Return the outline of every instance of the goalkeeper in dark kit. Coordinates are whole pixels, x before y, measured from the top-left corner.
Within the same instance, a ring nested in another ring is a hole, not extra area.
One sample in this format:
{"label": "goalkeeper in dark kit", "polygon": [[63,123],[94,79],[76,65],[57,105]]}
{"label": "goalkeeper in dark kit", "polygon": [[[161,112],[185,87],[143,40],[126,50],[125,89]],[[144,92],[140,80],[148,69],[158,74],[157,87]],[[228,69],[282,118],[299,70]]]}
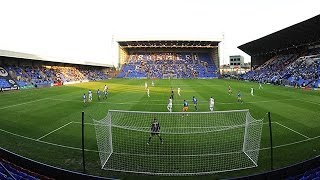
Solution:
{"label": "goalkeeper in dark kit", "polygon": [[163,141],[160,135],[160,125],[156,118],[154,118],[152,124],[151,122],[150,135],[148,142],[146,143],[149,145],[152,138],[152,137],[157,136],[159,137],[161,144],[163,144]]}

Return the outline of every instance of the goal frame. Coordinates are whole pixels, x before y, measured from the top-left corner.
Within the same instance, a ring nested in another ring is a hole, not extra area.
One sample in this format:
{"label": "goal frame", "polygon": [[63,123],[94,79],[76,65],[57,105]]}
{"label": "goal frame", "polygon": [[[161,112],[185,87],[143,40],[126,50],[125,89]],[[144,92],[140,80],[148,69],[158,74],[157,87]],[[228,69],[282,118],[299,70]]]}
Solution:
{"label": "goal frame", "polygon": [[163,77],[161,78],[166,79],[178,79],[178,75],[173,73],[169,73],[167,74],[163,74]]}
{"label": "goal frame", "polygon": [[[244,133],[243,140],[242,151],[253,164],[252,166],[243,167],[241,168],[227,169],[219,171],[214,170],[212,171],[200,172],[180,173],[170,172],[166,173],[152,172],[147,172],[135,171],[125,170],[119,169],[105,168],[107,163],[109,159],[113,154],[112,129],[112,113],[118,112],[135,113],[139,113],[144,114],[142,113],[151,114],[183,114],[183,112],[170,112],[172,113],[164,112],[158,112],[136,111],[114,110],[110,110],[109,109],[108,114],[105,118],[107,118],[107,123],[105,123],[101,126],[106,126],[108,129],[108,142],[110,145],[110,153],[106,158],[102,158],[105,157],[102,155],[106,152],[101,152],[101,148],[99,146],[99,141],[98,134],[95,135],[97,135],[97,141],[99,150],[99,154],[102,166],[101,169],[114,171],[121,172],[125,172],[141,174],[158,175],[167,175],[171,176],[184,175],[200,175],[218,173],[223,172],[227,172],[246,169],[253,168],[257,167],[258,166],[257,162],[259,158],[252,159],[248,153],[247,151],[257,151],[258,157],[259,155],[259,151],[261,140],[262,129],[262,125],[261,124],[261,128],[258,141],[258,149],[252,150],[248,149],[246,145],[249,134],[248,129],[250,125],[250,123],[249,119],[251,118],[255,120],[254,124],[255,123],[262,123],[263,125],[263,119],[257,120],[253,118],[250,114],[248,109],[243,110],[220,111],[208,112],[188,112],[188,114],[220,113],[241,112],[247,112],[246,115],[246,120],[243,126],[245,128]],[[99,123],[99,121],[94,120],[95,128],[96,128],[96,132],[97,134],[97,123]]]}

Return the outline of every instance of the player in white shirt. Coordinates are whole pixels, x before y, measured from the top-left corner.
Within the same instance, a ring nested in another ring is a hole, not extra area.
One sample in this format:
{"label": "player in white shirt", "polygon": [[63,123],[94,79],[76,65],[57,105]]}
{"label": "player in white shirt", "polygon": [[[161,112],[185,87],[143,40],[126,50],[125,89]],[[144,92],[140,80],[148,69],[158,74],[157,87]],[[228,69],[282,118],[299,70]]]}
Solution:
{"label": "player in white shirt", "polygon": [[147,94],[149,98],[150,96],[150,91],[148,87],[147,89]]}
{"label": "player in white shirt", "polygon": [[145,89],[149,88],[148,87],[147,82],[145,82]]}
{"label": "player in white shirt", "polygon": [[212,113],[214,110],[214,101],[213,97],[210,97],[209,102],[209,108]]}
{"label": "player in white shirt", "polygon": [[253,92],[254,94],[254,90],[252,86],[251,88],[251,96],[254,96]]}
{"label": "player in white shirt", "polygon": [[154,81],[153,80],[151,84],[152,84],[153,87],[154,85]]}
{"label": "player in white shirt", "polygon": [[259,82],[259,89],[263,89],[261,82]]}
{"label": "player in white shirt", "polygon": [[169,99],[168,103],[167,108],[169,112],[172,112],[172,98],[170,96]]}
{"label": "player in white shirt", "polygon": [[90,90],[89,89],[88,94],[89,102],[93,101],[92,100],[92,91]]}
{"label": "player in white shirt", "polygon": [[179,96],[181,96],[180,93],[181,89],[178,87],[177,91]]}
{"label": "player in white shirt", "polygon": [[104,92],[108,91],[108,86],[106,84],[104,87],[103,93]]}
{"label": "player in white shirt", "polygon": [[104,87],[103,93],[104,91],[104,95],[103,99],[107,99],[108,97],[108,86],[106,84]]}

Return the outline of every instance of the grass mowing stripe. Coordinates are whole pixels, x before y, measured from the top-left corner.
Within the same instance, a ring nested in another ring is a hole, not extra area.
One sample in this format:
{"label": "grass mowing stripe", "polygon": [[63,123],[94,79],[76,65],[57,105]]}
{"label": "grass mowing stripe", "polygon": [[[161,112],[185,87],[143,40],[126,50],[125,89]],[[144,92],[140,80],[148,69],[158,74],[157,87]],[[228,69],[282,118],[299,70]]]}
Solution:
{"label": "grass mowing stripe", "polygon": [[[181,88],[181,97],[175,96],[173,111],[181,112],[182,103],[184,98],[190,99],[194,94],[199,101],[199,111],[207,111],[208,104],[207,99],[212,95],[216,99],[216,111],[225,111],[239,109],[249,109],[254,117],[260,117],[270,110],[274,122],[278,122],[302,133],[308,135],[308,139],[278,124],[273,123],[277,127],[274,131],[275,146],[278,150],[278,157],[275,162],[276,167],[283,167],[319,155],[319,151],[313,151],[320,139],[317,108],[319,104],[320,96],[318,92],[295,89],[278,86],[264,85],[264,90],[258,90],[258,84],[249,82],[226,80],[154,80],[155,86],[150,88],[150,98],[146,98],[146,92],[143,85],[147,81],[149,85],[152,80],[137,80],[114,79],[106,81],[84,83],[71,86],[67,86],[36,89],[28,91],[17,91],[13,93],[6,93],[0,94],[0,107],[11,106],[1,110],[0,121],[2,128],[13,133],[22,134],[34,139],[32,141],[0,131],[0,146],[27,157],[31,157],[42,162],[56,165],[60,167],[75,170],[79,169],[77,161],[79,157],[75,154],[80,153],[81,147],[79,140],[81,133],[80,128],[74,127],[73,123],[47,137],[37,141],[37,138],[57,127],[70,122],[78,122],[81,118],[81,111],[85,111],[86,115],[90,114],[95,120],[105,117],[109,109],[117,109],[141,111],[167,111],[166,107],[170,92],[170,87],[174,88],[176,93],[177,86]],[[96,139],[93,126],[88,125],[92,122],[87,119],[86,125],[86,149],[97,150],[89,153],[87,159],[91,169],[87,173],[97,175],[119,177],[124,178],[132,176],[139,179],[140,175],[121,173],[115,173],[101,170],[96,144]],[[203,178],[210,179],[228,178],[255,172],[263,172],[268,167],[267,152],[269,148],[267,128],[265,124],[261,144],[261,153],[259,159],[259,167],[253,170],[210,175]],[[94,91],[102,88],[106,83],[110,88],[110,95],[107,101],[98,101],[94,93],[94,101],[84,108],[80,97],[90,89]],[[243,95],[244,103],[238,105],[236,93],[239,89]],[[227,92],[228,84],[233,88],[234,94],[229,96]],[[47,157],[51,152],[60,154],[61,158]],[[38,100],[42,98],[53,98],[47,100],[34,103],[28,101]],[[255,89],[255,96],[250,95],[251,86]],[[126,136],[116,137],[124,141]],[[179,127],[187,123],[174,124]],[[204,140],[200,145],[207,146]],[[41,142],[33,149],[32,145]],[[41,143],[44,139],[48,142]],[[290,150],[295,156],[290,155]],[[189,143],[193,143],[192,137]],[[125,144],[119,148],[125,148]],[[147,178],[152,177],[141,175]],[[21,102],[21,106],[16,105]],[[135,139],[140,139],[134,136]]]}
{"label": "grass mowing stripe", "polygon": [[42,98],[44,99],[40,99],[26,102],[12,105],[3,107],[0,107],[0,110],[9,108],[18,106],[27,104],[36,102],[48,99],[49,98]]}
{"label": "grass mowing stripe", "polygon": [[[245,126],[245,124],[241,125],[235,126],[220,126],[204,127],[166,127],[166,129],[193,129],[208,128],[221,127],[219,128],[232,127],[238,127]],[[129,129],[131,127],[127,126],[113,126],[116,127]],[[93,126],[96,124],[92,123],[84,123],[85,125],[89,125]],[[82,122],[77,122],[73,121],[72,123],[78,124],[82,124]],[[142,128],[148,128],[149,130],[150,126],[149,126],[145,127],[139,127]],[[268,122],[264,122],[266,123],[262,123],[264,124],[268,124]],[[135,129],[131,129],[133,130],[140,131],[136,129]],[[277,123],[275,122],[270,122],[273,123]],[[216,130],[215,130],[213,131],[218,131]],[[163,134],[168,134],[166,133],[165,133]]]}
{"label": "grass mowing stripe", "polygon": [[[290,143],[283,144],[276,146],[272,147],[276,149],[278,148],[281,148],[297,144],[313,140],[319,138],[320,138],[320,136],[318,136],[316,137],[310,138],[303,140],[298,141]],[[265,150],[269,150],[270,148],[271,147],[267,147],[263,148],[258,149],[261,151]],[[94,126],[94,124],[92,123],[85,123],[83,124]],[[270,123],[274,124],[273,123],[277,124],[281,126],[280,123],[276,122],[274,122],[274,121]],[[80,122],[74,122],[72,123],[81,124],[81,122]],[[269,123],[267,122],[263,123],[264,125]],[[286,128],[283,126],[282,126],[282,127]]]}
{"label": "grass mowing stripe", "polygon": [[311,101],[302,100],[300,99],[296,99],[302,102],[305,102],[317,105],[320,105],[320,103],[315,102]]}
{"label": "grass mowing stripe", "polygon": [[[59,144],[49,142],[36,139],[28,137],[14,133],[4,130],[0,128],[0,132],[1,131],[8,134],[22,138],[27,139],[29,140],[38,142],[54,146],[70,149],[75,150],[80,150],[81,152],[82,148],[73,147],[71,146],[67,146]],[[100,151],[95,150],[85,149],[83,150],[90,152],[94,152],[98,153]]]}
{"label": "grass mowing stripe", "polygon": [[[320,136],[316,136],[316,137],[309,138],[307,139],[294,142],[281,145],[274,146],[273,148],[280,148],[293,145],[298,144],[309,141],[314,140],[320,138]],[[266,150],[270,149],[270,147],[266,147],[264,148],[260,148],[260,150]]]}
{"label": "grass mowing stripe", "polygon": [[[283,101],[298,100],[296,99],[291,98],[289,99],[284,99],[274,100],[256,101],[244,102],[247,103],[253,104],[256,103],[260,103],[277,102]],[[136,104],[142,101],[128,101],[123,103],[117,102],[89,102],[91,103],[108,104],[110,103],[115,104]],[[61,99],[53,98],[47,98],[45,99],[60,101],[66,101],[83,103],[83,101],[79,100],[80,101],[76,100]],[[215,101],[215,104],[240,104],[237,102],[219,102]],[[163,100],[150,100],[148,99],[144,104],[145,107],[146,103],[153,102],[166,102]],[[158,104],[151,104],[154,105],[167,105],[167,102],[166,104],[162,104],[156,103]],[[197,101],[203,103],[208,103],[208,101]],[[175,103],[178,104],[180,103]]]}
{"label": "grass mowing stripe", "polygon": [[[52,143],[40,140],[39,140],[32,138],[21,135],[7,131],[0,128],[0,132],[1,131],[11,135],[19,137],[26,139],[43,143],[55,146],[71,149],[76,150],[81,150],[83,149],[79,148],[68,146]],[[279,148],[288,146],[298,144],[300,143],[309,141],[320,138],[320,136],[315,136],[317,137],[314,137],[307,139],[294,142],[281,145],[275,146],[272,148]],[[85,149],[85,151],[91,152],[95,152],[99,153],[99,151],[95,150]],[[266,150],[270,149],[270,147],[267,147],[263,148],[258,149],[261,150]],[[83,123],[89,125],[94,125],[91,123]],[[79,122],[73,122],[71,123],[82,124]],[[271,122],[274,123],[278,123],[276,122]]]}
{"label": "grass mowing stripe", "polygon": [[292,129],[278,122],[274,122],[281,126],[287,129],[300,135],[308,139],[309,139],[311,138],[307,136]]}
{"label": "grass mowing stripe", "polygon": [[39,140],[57,131],[67,126],[73,122],[70,122],[66,124],[48,133],[38,138],[37,140]]}

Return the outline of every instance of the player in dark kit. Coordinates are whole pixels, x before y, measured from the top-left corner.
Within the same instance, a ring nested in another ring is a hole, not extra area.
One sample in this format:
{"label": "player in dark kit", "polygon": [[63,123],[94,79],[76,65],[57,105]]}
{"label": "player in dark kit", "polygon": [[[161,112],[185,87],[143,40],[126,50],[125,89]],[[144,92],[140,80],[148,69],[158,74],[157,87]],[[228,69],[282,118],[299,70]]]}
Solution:
{"label": "player in dark kit", "polygon": [[97,91],[98,100],[100,101],[101,93],[99,89]]}
{"label": "player in dark kit", "polygon": [[240,91],[239,90],[237,95],[238,99],[238,103],[239,101],[242,105],[243,101],[244,100],[242,100]]}
{"label": "player in dark kit", "polygon": [[149,146],[152,137],[154,136],[158,136],[160,140],[161,144],[163,144],[163,141],[160,135],[160,125],[158,121],[157,121],[155,117],[153,121],[151,124],[150,132],[150,136],[148,141],[147,143]]}
{"label": "player in dark kit", "polygon": [[172,87],[171,88],[171,98],[173,101],[174,97],[174,91]]}
{"label": "player in dark kit", "polygon": [[197,104],[198,104],[198,100],[193,96],[192,100],[194,104],[195,110],[198,111]]}

